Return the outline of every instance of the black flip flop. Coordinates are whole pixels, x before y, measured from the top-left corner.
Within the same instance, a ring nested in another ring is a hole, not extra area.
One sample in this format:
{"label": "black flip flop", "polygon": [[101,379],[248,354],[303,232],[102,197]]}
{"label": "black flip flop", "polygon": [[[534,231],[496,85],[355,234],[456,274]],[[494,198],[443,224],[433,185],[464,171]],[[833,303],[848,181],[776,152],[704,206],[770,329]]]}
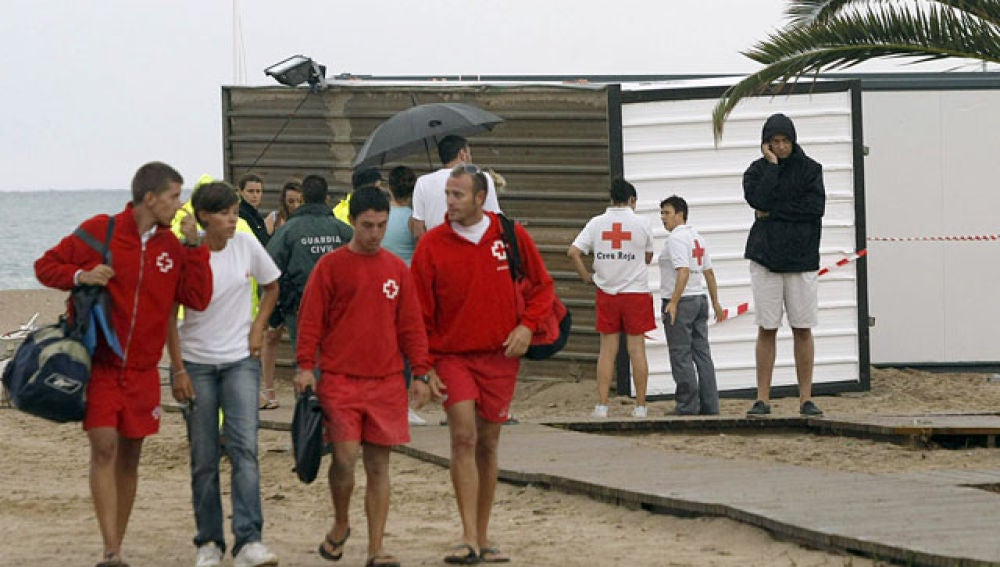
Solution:
{"label": "black flip flop", "polygon": [[456,564],[469,565],[478,564],[481,560],[479,556],[471,545],[462,543],[452,548],[454,552],[465,550],[467,552],[463,555],[446,555],[443,562],[450,564]]}
{"label": "black flip flop", "polygon": [[365,567],[400,567],[400,563],[394,556],[386,554],[381,555],[377,555],[368,559],[369,560],[365,563]]}
{"label": "black flip flop", "polygon": [[339,548],[340,549],[339,553],[332,553],[326,550],[322,542],[318,548],[319,555],[328,561],[339,561],[343,556],[345,543],[352,533],[349,526],[342,540],[333,540],[328,533],[325,537],[325,543],[335,549]]}
{"label": "black flip flop", "polygon": [[507,563],[511,561],[510,557],[503,554],[503,553],[499,548],[493,547],[483,547],[480,551],[479,557],[482,563]]}

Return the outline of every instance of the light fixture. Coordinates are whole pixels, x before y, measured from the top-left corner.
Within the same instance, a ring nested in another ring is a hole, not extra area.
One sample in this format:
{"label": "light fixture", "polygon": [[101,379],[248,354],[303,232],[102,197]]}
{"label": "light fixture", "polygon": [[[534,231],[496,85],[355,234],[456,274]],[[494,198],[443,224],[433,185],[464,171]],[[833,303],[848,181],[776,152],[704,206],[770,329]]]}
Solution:
{"label": "light fixture", "polygon": [[290,86],[297,86],[307,81],[313,90],[318,90],[326,87],[325,73],[326,67],[317,63],[310,58],[300,55],[295,55],[265,69],[265,74],[271,76],[279,83]]}

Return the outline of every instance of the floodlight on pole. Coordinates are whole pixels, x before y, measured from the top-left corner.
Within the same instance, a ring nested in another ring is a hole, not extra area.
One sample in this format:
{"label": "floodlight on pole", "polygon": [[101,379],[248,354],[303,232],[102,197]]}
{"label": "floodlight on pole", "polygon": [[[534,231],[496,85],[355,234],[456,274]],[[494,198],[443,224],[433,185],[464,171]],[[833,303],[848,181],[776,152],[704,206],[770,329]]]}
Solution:
{"label": "floodlight on pole", "polygon": [[326,67],[302,55],[295,55],[264,69],[265,74],[272,77],[279,83],[290,86],[297,86],[307,81],[313,91],[322,89],[326,87],[325,73]]}

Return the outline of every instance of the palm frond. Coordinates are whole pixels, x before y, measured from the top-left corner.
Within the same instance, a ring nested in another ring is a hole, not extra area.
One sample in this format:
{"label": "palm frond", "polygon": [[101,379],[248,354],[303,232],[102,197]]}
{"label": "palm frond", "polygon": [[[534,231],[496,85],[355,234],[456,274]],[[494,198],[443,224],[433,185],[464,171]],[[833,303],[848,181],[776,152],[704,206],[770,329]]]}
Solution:
{"label": "palm frond", "polygon": [[1000,26],[1000,1],[996,0],[935,0],[940,4],[968,14],[990,23],[996,26]]}
{"label": "palm frond", "polygon": [[790,27],[773,35],[743,54],[767,67],[742,80],[724,93],[713,113],[713,126],[717,140],[721,137],[724,121],[741,98],[767,92],[773,82],[780,80],[784,83],[797,80],[808,73],[847,68],[868,60],[883,57],[916,58],[921,61],[945,58],[966,58],[1000,63],[1000,27],[970,13],[939,6],[912,10],[890,6],[884,6],[864,12],[844,13],[828,19],[824,24],[805,27]]}
{"label": "palm frond", "polygon": [[[785,14],[789,20],[789,27],[805,27],[824,24],[834,17],[845,13],[848,8],[856,8],[860,10],[871,8],[873,4],[892,4],[894,0],[791,0]],[[931,0],[935,3],[968,13],[1000,26],[1000,0]],[[918,2],[911,2],[914,6]]]}
{"label": "palm frond", "polygon": [[858,3],[869,3],[865,0],[791,0],[785,14],[791,27],[803,27],[822,24],[839,13],[847,6]]}

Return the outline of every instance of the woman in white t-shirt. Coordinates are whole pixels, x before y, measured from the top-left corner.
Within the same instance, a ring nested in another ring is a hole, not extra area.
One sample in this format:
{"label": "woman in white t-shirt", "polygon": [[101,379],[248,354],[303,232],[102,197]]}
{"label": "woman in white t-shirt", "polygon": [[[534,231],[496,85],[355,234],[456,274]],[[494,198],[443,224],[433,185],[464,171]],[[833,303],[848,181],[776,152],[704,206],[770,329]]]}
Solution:
{"label": "woman in white t-shirt", "polygon": [[[222,429],[226,439],[225,450],[232,466],[232,525],[236,565],[277,565],[277,557],[263,545],[257,432],[261,350],[268,318],[277,300],[279,270],[262,245],[252,234],[236,232],[239,202],[236,190],[226,183],[216,182],[200,188],[192,199],[197,222],[204,230],[204,240],[211,252],[210,263],[213,275],[212,299],[204,311],[188,309],[178,328],[175,319],[168,331],[168,344],[172,373],[172,388],[175,399],[188,405],[185,412],[189,435],[193,500],[197,531],[194,539],[198,565],[219,565],[226,549],[219,479],[220,445],[220,408],[225,417]],[[250,308],[252,291],[250,278],[256,279],[262,292],[258,313],[252,317]],[[188,244],[197,244],[197,230],[190,216],[181,225]]]}

